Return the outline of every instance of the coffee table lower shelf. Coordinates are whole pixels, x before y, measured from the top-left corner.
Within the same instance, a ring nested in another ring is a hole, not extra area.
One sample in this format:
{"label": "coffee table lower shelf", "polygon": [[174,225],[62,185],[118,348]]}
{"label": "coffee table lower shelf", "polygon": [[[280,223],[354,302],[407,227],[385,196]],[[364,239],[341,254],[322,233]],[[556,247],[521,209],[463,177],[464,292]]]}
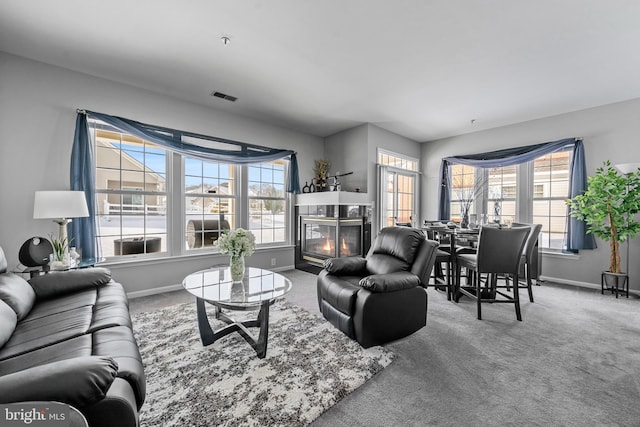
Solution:
{"label": "coffee table lower shelf", "polygon": [[[213,302],[196,297],[198,324],[201,340],[204,346],[208,346],[221,338],[234,332],[238,332],[251,346],[256,351],[258,358],[264,358],[266,354],[268,339],[269,307],[275,300],[268,300],[262,301],[259,305],[247,306],[230,305],[219,302]],[[258,315],[256,320],[236,321],[221,311],[223,308],[238,311],[246,311],[259,309]],[[214,332],[211,326],[206,311],[205,303],[213,304],[215,311],[215,318],[224,322],[228,325]],[[253,337],[247,328],[251,327],[259,327],[259,334],[257,340]]]}

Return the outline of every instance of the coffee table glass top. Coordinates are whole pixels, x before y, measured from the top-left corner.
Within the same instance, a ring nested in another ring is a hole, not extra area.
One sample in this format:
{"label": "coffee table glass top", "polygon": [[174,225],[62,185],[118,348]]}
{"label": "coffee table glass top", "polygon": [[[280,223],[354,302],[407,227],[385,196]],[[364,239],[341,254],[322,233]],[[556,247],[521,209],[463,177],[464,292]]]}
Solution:
{"label": "coffee table glass top", "polygon": [[265,301],[270,301],[285,294],[291,290],[292,284],[290,280],[280,274],[271,271],[258,268],[248,267],[242,282],[232,282],[229,267],[218,267],[199,271],[188,275],[183,281],[183,287],[193,295],[207,301],[238,305],[257,305]]}

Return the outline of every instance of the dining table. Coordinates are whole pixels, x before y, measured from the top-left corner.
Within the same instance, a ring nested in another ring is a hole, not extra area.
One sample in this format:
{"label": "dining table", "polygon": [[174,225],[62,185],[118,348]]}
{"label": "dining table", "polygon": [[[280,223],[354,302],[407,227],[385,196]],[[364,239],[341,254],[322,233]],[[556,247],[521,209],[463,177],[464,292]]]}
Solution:
{"label": "dining table", "polygon": [[449,273],[446,279],[446,284],[451,287],[455,283],[456,261],[456,255],[460,253],[476,253],[480,228],[462,228],[458,226],[450,226],[443,224],[431,224],[423,226],[423,230],[427,235],[430,240],[434,240],[439,242],[439,249],[449,254],[449,268],[447,269]]}

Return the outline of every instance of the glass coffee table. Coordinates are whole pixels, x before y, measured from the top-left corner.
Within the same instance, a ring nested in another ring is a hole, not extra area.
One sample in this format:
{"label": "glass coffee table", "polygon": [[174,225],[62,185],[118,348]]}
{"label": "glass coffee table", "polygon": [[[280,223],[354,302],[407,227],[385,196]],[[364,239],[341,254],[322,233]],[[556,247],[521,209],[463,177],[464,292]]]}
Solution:
{"label": "glass coffee table", "polygon": [[[182,283],[183,287],[196,298],[198,325],[201,339],[204,347],[229,334],[237,331],[255,350],[259,358],[265,358],[267,349],[268,335],[269,306],[278,298],[290,291],[292,287],[291,281],[278,273],[263,269],[250,267],[246,269],[242,282],[232,282],[229,266],[224,266],[198,271],[187,276]],[[242,311],[259,310],[256,320],[237,321],[221,311],[223,309]],[[214,332],[207,317],[205,303],[211,304],[214,308],[215,317],[228,325]],[[259,333],[257,341],[249,332],[248,327],[259,327]]]}

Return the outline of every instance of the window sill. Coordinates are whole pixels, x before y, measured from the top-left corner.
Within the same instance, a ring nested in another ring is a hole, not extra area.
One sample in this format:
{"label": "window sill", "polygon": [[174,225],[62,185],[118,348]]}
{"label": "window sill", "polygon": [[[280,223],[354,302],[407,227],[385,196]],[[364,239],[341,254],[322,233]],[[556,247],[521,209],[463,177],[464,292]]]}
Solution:
{"label": "window sill", "polygon": [[[99,264],[100,267],[137,265],[144,264],[150,264],[148,265],[171,262],[178,262],[202,258],[219,258],[224,259],[228,258],[228,255],[218,252],[206,251],[179,255],[174,255],[142,256],[123,259],[111,258]],[[296,245],[286,244],[281,245],[260,247],[256,248],[254,253],[266,252],[274,250],[293,249]]]}
{"label": "window sill", "polygon": [[578,260],[581,258],[579,254],[573,254],[560,252],[556,251],[542,250],[542,255],[546,257],[556,258],[560,259],[569,260]]}

